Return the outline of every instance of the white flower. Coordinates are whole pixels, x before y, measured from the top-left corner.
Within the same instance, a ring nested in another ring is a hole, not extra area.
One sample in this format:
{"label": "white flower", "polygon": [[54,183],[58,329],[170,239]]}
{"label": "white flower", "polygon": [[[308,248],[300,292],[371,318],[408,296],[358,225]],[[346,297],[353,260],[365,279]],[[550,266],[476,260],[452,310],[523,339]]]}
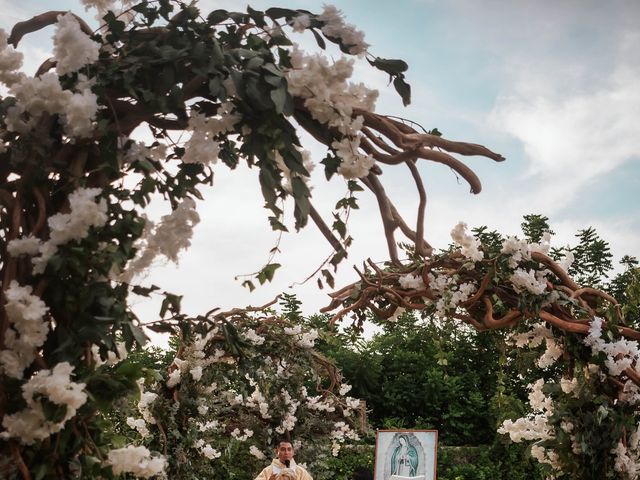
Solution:
{"label": "white flower", "polygon": [[586,345],[590,346],[594,354],[601,352],[606,353],[606,360],[605,364],[610,374],[614,376],[618,376],[628,368],[632,368],[637,362],[640,356],[640,352],[637,341],[627,340],[623,338],[613,342],[607,342],[601,338],[602,334],[603,319],[595,316],[589,328],[589,334],[585,337],[583,341]]}
{"label": "white flower", "polygon": [[[56,114],[61,115],[61,122],[64,126],[66,133],[72,137],[87,137],[91,135],[94,121],[98,108],[96,95],[91,92],[86,82],[82,91],[76,92],[63,89],[56,74],[52,72],[47,72],[36,78],[21,77],[19,81],[11,85],[10,92],[16,97],[17,103],[8,112],[5,122],[9,131],[25,132],[35,125],[35,121],[44,113]],[[20,119],[20,115],[25,112],[29,112],[32,117],[30,123],[26,124]]]}
{"label": "white flower", "polygon": [[64,75],[68,73],[76,71],[86,65],[97,61],[99,54],[100,44],[91,40],[89,36],[82,31],[79,23],[73,14],[69,12],[63,15],[59,15],[57,19],[56,31],[53,37],[54,46],[53,55],[57,63],[56,68],[58,75]]}
{"label": "white flower", "polygon": [[209,409],[209,407],[205,405],[199,405],[197,409],[199,414],[202,415],[206,415]]}
{"label": "white flower", "polygon": [[317,19],[326,23],[322,28],[323,34],[330,38],[340,39],[344,45],[348,47],[351,54],[364,54],[369,46],[364,40],[364,33],[356,29],[354,25],[348,24],[345,22],[341,11],[332,5],[325,5],[323,12]]}
{"label": "white flower", "polygon": [[419,290],[424,288],[425,286],[424,282],[421,276],[412,274],[409,274],[398,277],[398,282],[403,289],[412,290]]}
{"label": "white flower", "polygon": [[196,366],[190,370],[190,373],[194,381],[198,381],[202,378],[203,370],[201,366]]}
{"label": "white flower", "polygon": [[375,164],[375,159],[369,154],[363,154],[358,151],[360,142],[358,137],[353,138],[345,137],[338,141],[336,140],[332,142],[331,147],[335,150],[336,154],[341,160],[337,172],[347,179],[351,179],[362,178],[368,175],[370,170]]}
{"label": "white flower", "polygon": [[339,394],[342,396],[349,392],[352,388],[352,386],[348,384],[341,384],[339,390]]}
{"label": "white flower", "polygon": [[185,198],[170,214],[162,216],[158,225],[154,228],[153,222],[146,221],[145,232],[136,244],[136,248],[140,253],[127,267],[126,271],[116,278],[121,281],[130,282],[134,276],[143,272],[149,267],[158,255],[162,255],[177,264],[180,250],[185,250],[190,246],[194,227],[201,221],[196,209],[196,202],[190,198]]}
{"label": "white flower", "polygon": [[140,399],[137,405],[138,410],[141,414],[146,422],[152,424],[156,424],[156,420],[153,416],[150,410],[150,407],[156,399],[158,395],[156,393],[150,392],[141,391]]}
{"label": "white flower", "polygon": [[221,457],[222,453],[219,451],[213,448],[210,444],[205,444],[201,449],[202,454],[209,459],[213,460],[214,459]]}
{"label": "white flower", "polygon": [[540,379],[533,383],[529,385],[530,390],[529,397],[529,401],[532,408],[535,411],[543,412],[548,416],[552,414],[553,410],[553,403],[551,398],[545,396],[542,390],[544,383],[544,379]]}
{"label": "white flower", "polygon": [[138,432],[143,438],[149,436],[149,431],[147,427],[144,419],[135,419],[132,417],[127,417],[126,422],[129,427],[138,431]]}
{"label": "white flower", "polygon": [[310,27],[310,18],[308,14],[302,14],[293,18],[290,22],[290,24],[294,31],[300,33],[304,32],[306,28]]}
{"label": "white flower", "polygon": [[367,88],[362,84],[352,84],[347,81],[353,72],[353,62],[343,57],[331,65],[323,55],[306,55],[295,46],[291,53],[292,69],[286,72],[289,92],[292,96],[305,99],[305,105],[314,119],[338,130],[344,136],[339,140],[334,141],[331,146],[342,161],[337,172],[347,178],[360,178],[366,176],[375,162],[372,156],[359,153],[361,131],[364,119],[360,116],[353,117],[353,108],[359,108],[373,112],[378,92]]}
{"label": "white flower", "polygon": [[93,132],[93,123],[98,109],[97,96],[88,88],[83,90],[70,96],[65,106],[64,114],[65,128],[65,132],[72,137],[79,138],[87,138],[91,136]]}
{"label": "white flower", "polygon": [[509,279],[514,286],[517,292],[521,292],[525,290],[537,295],[541,295],[546,291],[547,285],[547,281],[542,274],[545,272],[537,272],[531,269],[527,270],[517,268]]}
{"label": "white flower", "polygon": [[9,327],[5,332],[4,342],[6,349],[0,352],[0,370],[10,377],[18,379],[22,378],[24,369],[31,365],[36,356],[37,350],[45,343],[49,330],[49,324],[43,319],[49,309],[40,298],[32,294],[32,288],[28,286],[21,286],[13,279],[5,293],[7,302],[4,307],[9,323]]}
{"label": "white flower", "polygon": [[[66,422],[76,415],[77,410],[87,401],[87,395],[84,390],[86,384],[71,382],[71,375],[74,368],[67,362],[58,363],[52,370],[41,370],[35,373],[22,387],[22,395],[28,407],[16,413],[5,415],[1,424],[7,430],[0,433],[0,438],[6,439],[11,437],[18,438],[22,444],[30,445],[37,441],[42,440],[63,429]],[[50,421],[46,418],[41,401],[45,397],[49,402],[65,408],[65,413],[63,418],[57,422]]]}
{"label": "white flower", "polygon": [[538,360],[538,366],[541,368],[547,368],[552,365],[562,356],[563,352],[562,346],[558,342],[551,338],[546,338],[546,349],[542,356]]}
{"label": "white flower", "polygon": [[523,441],[540,440],[545,440],[553,438],[552,431],[547,422],[547,416],[539,414],[531,416],[527,418],[520,418],[515,421],[509,420],[505,420],[497,432],[501,434],[508,434],[513,442],[518,443]]}
{"label": "white flower", "polygon": [[566,394],[569,394],[575,391],[578,385],[578,382],[576,378],[568,379],[563,377],[560,381],[561,390]]}
{"label": "white flower", "polygon": [[144,478],[149,478],[158,475],[163,474],[166,466],[166,458],[161,455],[156,455],[152,456],[150,451],[146,447],[130,445],[126,447],[109,451],[107,463],[111,465],[114,474],[119,475],[125,473],[131,473],[136,476]]}
{"label": "white flower", "polygon": [[247,331],[243,333],[244,338],[251,342],[254,345],[261,345],[265,342],[265,338],[260,336],[252,329],[248,329]]}
{"label": "white flower", "polygon": [[302,327],[299,325],[297,325],[293,327],[285,327],[284,329],[284,333],[288,335],[296,336],[302,332]]}
{"label": "white flower", "polygon": [[2,82],[9,86],[21,79],[25,74],[15,72],[22,67],[23,58],[23,54],[15,50],[12,46],[8,45],[8,36],[4,29],[0,29],[0,82]]}
{"label": "white flower", "polygon": [[459,222],[451,231],[451,236],[454,242],[462,247],[461,252],[465,257],[475,262],[479,261],[483,259],[483,254],[479,249],[480,245],[480,241],[472,235],[467,233],[466,228],[467,228],[467,224],[463,222]]}
{"label": "white flower", "polygon": [[43,273],[49,260],[57,251],[58,246],[73,240],[80,240],[87,237],[91,227],[100,227],[105,225],[107,221],[107,204],[103,198],[96,203],[96,198],[102,191],[97,188],[78,188],[68,196],[70,208],[70,213],[59,213],[49,217],[48,222],[50,230],[50,238],[40,246],[40,256],[32,259],[34,266],[34,273]]}
{"label": "white flower", "polygon": [[192,132],[190,139],[185,143],[185,153],[182,159],[183,163],[200,163],[206,165],[217,162],[220,148],[219,144],[215,139],[218,135],[227,133],[233,130],[234,126],[241,118],[239,114],[232,113],[233,109],[233,104],[229,103],[223,103],[219,109],[217,116],[212,117],[208,117],[197,112],[192,112],[188,122],[187,131]]}
{"label": "white flower", "polygon": [[262,460],[266,458],[265,454],[259,449],[254,445],[252,445],[249,449],[250,454],[257,458],[257,459]]}
{"label": "white flower", "polygon": [[299,338],[297,342],[298,345],[304,348],[313,348],[315,341],[318,337],[318,333],[315,329],[308,332],[302,334]]}
{"label": "white flower", "polygon": [[181,380],[181,371],[179,368],[174,370],[169,374],[166,384],[168,388],[173,388],[177,386],[180,382]]}
{"label": "white flower", "polygon": [[231,436],[239,441],[243,442],[245,441],[252,436],[254,432],[249,429],[245,429],[242,433],[238,427],[231,432]]}
{"label": "white flower", "polygon": [[564,270],[566,272],[568,272],[575,259],[573,252],[569,250],[567,250],[563,258],[558,261],[557,262],[558,266]]}

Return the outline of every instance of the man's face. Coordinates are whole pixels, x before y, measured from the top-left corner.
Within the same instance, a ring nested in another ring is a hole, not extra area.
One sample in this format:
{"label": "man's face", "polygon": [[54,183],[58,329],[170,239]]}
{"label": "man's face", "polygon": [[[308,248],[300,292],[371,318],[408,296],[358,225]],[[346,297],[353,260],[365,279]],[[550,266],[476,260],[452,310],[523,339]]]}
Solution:
{"label": "man's face", "polygon": [[291,460],[294,455],[294,451],[291,443],[287,442],[281,442],[278,446],[276,451],[278,459],[282,464],[286,460]]}

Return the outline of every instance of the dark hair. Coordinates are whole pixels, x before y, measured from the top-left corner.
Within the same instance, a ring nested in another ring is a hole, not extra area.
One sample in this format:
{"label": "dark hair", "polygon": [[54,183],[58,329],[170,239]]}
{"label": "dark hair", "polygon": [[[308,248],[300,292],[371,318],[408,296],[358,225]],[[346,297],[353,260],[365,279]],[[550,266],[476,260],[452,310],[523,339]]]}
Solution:
{"label": "dark hair", "polygon": [[353,480],[373,480],[373,475],[372,470],[366,467],[359,467],[354,470],[352,477]]}
{"label": "dark hair", "polygon": [[289,435],[283,435],[283,436],[276,439],[275,447],[276,449],[283,443],[290,443],[293,447],[293,441]]}

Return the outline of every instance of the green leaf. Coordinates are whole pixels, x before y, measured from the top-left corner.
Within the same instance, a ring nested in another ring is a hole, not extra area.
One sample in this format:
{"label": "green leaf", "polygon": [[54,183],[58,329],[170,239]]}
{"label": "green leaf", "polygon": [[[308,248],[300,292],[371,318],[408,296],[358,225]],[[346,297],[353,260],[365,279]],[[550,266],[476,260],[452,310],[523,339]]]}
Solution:
{"label": "green leaf", "polygon": [[396,75],[400,73],[405,72],[408,68],[408,64],[402,60],[396,59],[386,59],[377,57],[372,61],[368,60],[371,65],[378,69],[387,73],[391,75]]}
{"label": "green leaf", "polygon": [[337,170],[341,163],[341,160],[337,156],[332,154],[328,154],[320,163],[325,164],[325,175],[327,180],[330,180],[333,175],[337,172]]}
{"label": "green leaf", "polygon": [[334,214],[335,220],[333,224],[333,229],[337,231],[342,239],[343,238],[344,238],[346,234],[346,225],[338,216]]}
{"label": "green leaf", "polygon": [[332,288],[334,288],[334,278],[332,274],[327,269],[323,269],[322,268],[321,273],[325,279],[326,283]]}
{"label": "green leaf", "polygon": [[271,90],[270,95],[275,107],[276,113],[281,114],[284,112],[287,101],[289,95],[286,87],[286,83],[282,83],[278,88]]}
{"label": "green leaf", "polygon": [[300,14],[295,10],[288,9],[284,8],[273,7],[266,10],[265,13],[266,15],[275,20],[276,19],[284,17],[288,20]]}
{"label": "green leaf", "polygon": [[174,314],[180,314],[181,302],[182,296],[177,295],[168,293],[165,293],[165,297],[163,300],[160,311],[160,316],[164,317],[167,312]]}
{"label": "green leaf", "polygon": [[242,286],[249,289],[249,291],[252,291],[256,288],[252,281],[246,280],[243,283],[242,281]]}
{"label": "green leaf", "polygon": [[410,104],[411,100],[411,90],[410,85],[405,82],[402,76],[398,75],[394,80],[393,83],[396,90],[401,97],[403,101],[403,105],[406,106]]}
{"label": "green leaf", "polygon": [[263,196],[269,207],[274,206],[277,199],[277,196],[275,190],[276,186],[276,182],[271,172],[266,168],[260,168],[259,179]]}
{"label": "green leaf", "polygon": [[256,25],[261,28],[266,26],[266,23],[264,19],[264,13],[260,11],[255,10],[248,6],[246,11],[250,14],[249,15]]}
{"label": "green leaf", "polygon": [[289,232],[286,226],[280,222],[278,218],[274,216],[268,216],[271,226],[272,230],[277,231]]}
{"label": "green leaf", "polygon": [[326,50],[326,43],[322,37],[315,29],[311,28],[312,29],[309,29],[313,34],[319,47],[324,50],[325,48]]}
{"label": "green leaf", "polygon": [[360,186],[358,182],[354,180],[349,180],[348,183],[348,189],[350,192],[363,191],[364,191],[364,188]]}
{"label": "green leaf", "polygon": [[272,263],[266,265],[259,273],[257,277],[261,285],[267,281],[271,282],[273,279],[276,270],[282,266],[277,263]]}

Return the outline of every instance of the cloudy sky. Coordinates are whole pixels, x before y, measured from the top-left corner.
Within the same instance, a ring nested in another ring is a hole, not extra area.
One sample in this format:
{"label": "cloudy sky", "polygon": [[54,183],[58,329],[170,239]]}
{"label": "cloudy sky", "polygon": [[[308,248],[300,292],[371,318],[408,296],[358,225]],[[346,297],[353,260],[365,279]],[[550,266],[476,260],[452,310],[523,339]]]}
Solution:
{"label": "cloudy sky", "polygon": [[[407,76],[413,91],[413,104],[405,109],[383,77],[358,64],[356,78],[381,90],[377,111],[410,118],[429,128],[437,127],[447,138],[483,144],[507,157],[503,164],[477,157],[464,160],[483,180],[483,192],[476,196],[444,166],[424,163],[421,167],[428,190],[427,239],[436,246],[446,246],[451,227],[461,220],[472,226],[487,225],[507,234],[518,234],[522,216],[533,212],[549,216],[557,245],[571,243],[578,229],[594,226],[610,244],[617,259],[624,254],[640,256],[640,86],[640,3],[633,1],[536,1],[458,0],[443,2],[428,0],[397,0],[389,3],[364,0],[334,0],[334,4],[345,12],[348,21],[365,31],[371,54],[388,58],[403,58],[410,66]],[[309,314],[327,303],[327,296],[311,282],[298,286],[331,251],[311,225],[299,235],[287,234],[279,246],[283,253],[275,260],[283,264],[273,284],[249,293],[233,277],[260,269],[277,237],[270,232],[255,173],[242,168],[232,172],[217,164],[215,184],[198,207],[203,220],[197,228],[192,249],[183,254],[179,266],[161,265],[145,280],[182,295],[187,313],[201,313],[216,305],[224,308],[265,303],[281,291],[297,292]],[[382,230],[372,196],[361,195],[361,210],[353,213],[350,226],[356,244],[338,272],[338,285],[356,280],[351,266],[369,257],[380,262],[387,257]],[[386,167],[382,179],[402,212],[413,219],[417,198],[407,171]],[[45,2],[0,0],[0,27],[8,29],[16,22],[42,12]],[[327,184],[319,167],[314,174],[314,197],[317,210],[327,215],[346,188],[340,180]],[[29,74],[49,54],[51,30],[24,39],[20,47],[27,57]],[[271,5],[262,0],[250,3],[256,10],[274,6],[322,10],[322,2],[286,0]],[[216,8],[244,10],[245,2],[200,0],[204,13]],[[87,18],[93,16],[72,0],[47,3],[48,7],[62,10],[69,9]],[[154,319],[156,305],[140,302],[137,307],[143,319]],[[294,34],[294,39],[311,48],[315,44],[309,36]],[[321,160],[323,150],[311,141],[306,146]],[[156,206],[161,214],[166,206]]]}

